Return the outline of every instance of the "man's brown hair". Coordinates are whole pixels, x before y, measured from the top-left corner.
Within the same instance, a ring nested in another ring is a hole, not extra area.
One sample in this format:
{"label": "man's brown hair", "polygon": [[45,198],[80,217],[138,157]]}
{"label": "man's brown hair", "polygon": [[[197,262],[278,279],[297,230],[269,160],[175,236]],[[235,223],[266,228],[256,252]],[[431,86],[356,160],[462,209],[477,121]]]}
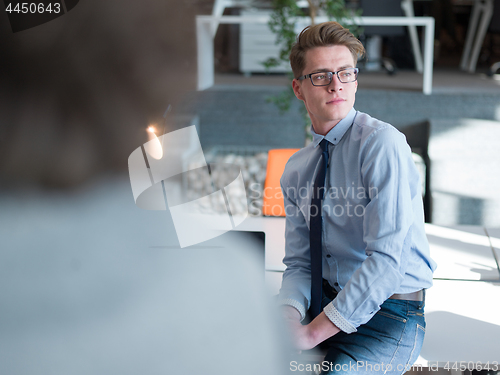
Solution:
{"label": "man's brown hair", "polygon": [[346,28],[334,21],[330,21],[315,25],[306,27],[298,36],[291,49],[289,59],[295,79],[301,76],[305,65],[305,55],[308,50],[316,47],[320,47],[338,45],[342,45],[347,47],[351,53],[356,65],[358,57],[364,56],[365,50],[361,42]]}

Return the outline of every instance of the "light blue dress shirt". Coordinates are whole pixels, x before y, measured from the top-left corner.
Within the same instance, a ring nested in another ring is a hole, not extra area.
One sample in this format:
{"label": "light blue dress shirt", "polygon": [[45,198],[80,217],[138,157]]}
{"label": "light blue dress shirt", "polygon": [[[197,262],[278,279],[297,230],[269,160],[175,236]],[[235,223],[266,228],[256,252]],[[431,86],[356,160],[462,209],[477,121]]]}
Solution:
{"label": "light blue dress shirt", "polygon": [[421,181],[404,135],[395,128],[364,113],[352,110],[325,136],[313,133],[313,142],[290,157],[281,179],[286,215],[286,254],[284,260],[286,266],[279,298],[281,304],[291,305],[299,310],[303,320],[310,305],[310,268],[309,221],[312,186],[320,160],[321,150],[318,146],[323,137],[329,141],[329,163],[325,184],[325,195],[323,203],[323,276],[338,293],[337,297],[322,310],[338,328],[347,333],[355,332],[357,327],[367,322],[379,309],[381,304],[395,293],[410,293],[432,286],[432,275],[437,265],[430,257],[428,242],[425,233]]}

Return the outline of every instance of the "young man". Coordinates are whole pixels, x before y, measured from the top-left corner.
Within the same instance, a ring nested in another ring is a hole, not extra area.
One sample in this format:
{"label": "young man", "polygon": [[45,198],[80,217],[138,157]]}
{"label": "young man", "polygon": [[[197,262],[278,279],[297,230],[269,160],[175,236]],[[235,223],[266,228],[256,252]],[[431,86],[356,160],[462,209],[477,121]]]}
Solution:
{"label": "young man", "polygon": [[[291,51],[290,60],[294,76],[293,87],[296,97],[304,102],[312,123],[313,142],[290,158],[281,179],[286,211],[286,266],[279,300],[298,350],[310,349],[323,342],[328,349],[324,370],[340,373],[403,373],[417,359],[423,340],[425,327],[424,312],[424,290],[432,285],[432,274],[436,266],[430,255],[425,233],[421,185],[419,176],[404,136],[392,126],[353,109],[357,87],[357,58],[365,52],[363,46],[351,33],[336,22],[328,22],[303,29]],[[309,324],[301,324],[312,303],[319,316],[313,313]],[[313,189],[314,185],[321,186],[324,180],[323,195]],[[319,301],[313,302],[319,279]],[[322,201],[314,200],[322,195]]]}

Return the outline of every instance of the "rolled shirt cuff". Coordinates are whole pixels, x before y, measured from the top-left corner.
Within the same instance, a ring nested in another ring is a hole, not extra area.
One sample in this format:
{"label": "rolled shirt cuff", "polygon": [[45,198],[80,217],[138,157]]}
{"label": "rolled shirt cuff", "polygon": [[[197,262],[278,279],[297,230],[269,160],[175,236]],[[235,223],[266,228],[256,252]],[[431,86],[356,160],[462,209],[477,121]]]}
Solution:
{"label": "rolled shirt cuff", "polygon": [[293,307],[297,309],[299,312],[301,316],[301,321],[304,320],[304,319],[306,315],[306,310],[304,306],[296,300],[288,298],[288,299],[279,300],[279,305],[288,305]]}
{"label": "rolled shirt cuff", "polygon": [[323,310],[330,321],[334,324],[341,330],[346,333],[353,333],[357,331],[356,327],[355,327],[344,318],[333,305],[333,303],[329,303]]}

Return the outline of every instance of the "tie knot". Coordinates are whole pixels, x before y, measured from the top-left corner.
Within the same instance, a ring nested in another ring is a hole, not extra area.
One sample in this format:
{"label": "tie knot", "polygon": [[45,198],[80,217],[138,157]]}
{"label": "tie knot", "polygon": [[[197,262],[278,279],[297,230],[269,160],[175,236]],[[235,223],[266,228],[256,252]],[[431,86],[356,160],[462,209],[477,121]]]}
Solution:
{"label": "tie knot", "polygon": [[324,138],[323,139],[320,143],[321,144],[319,144],[323,152],[328,152],[328,147],[329,141]]}

